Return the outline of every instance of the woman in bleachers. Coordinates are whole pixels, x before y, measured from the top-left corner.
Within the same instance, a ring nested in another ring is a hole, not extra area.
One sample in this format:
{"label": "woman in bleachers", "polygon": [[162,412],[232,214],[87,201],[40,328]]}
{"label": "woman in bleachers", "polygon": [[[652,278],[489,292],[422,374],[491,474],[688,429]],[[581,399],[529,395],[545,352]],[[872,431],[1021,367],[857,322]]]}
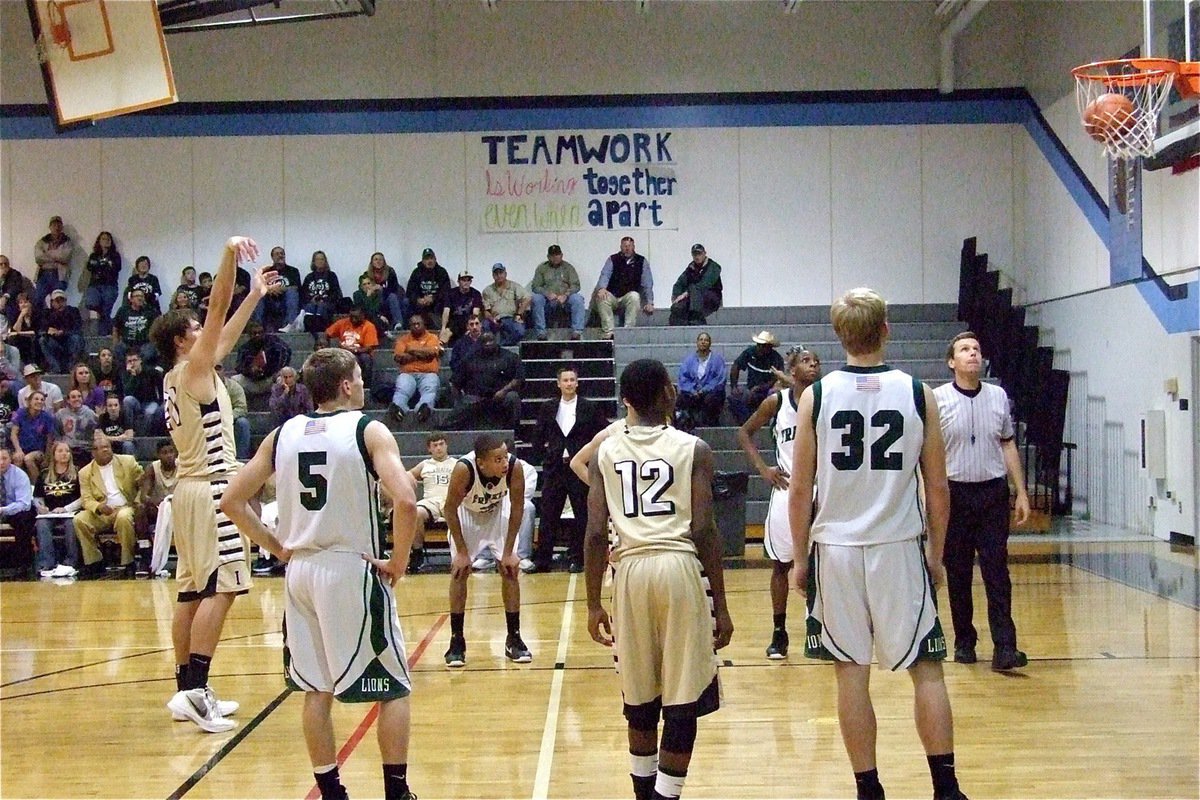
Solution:
{"label": "woman in bleachers", "polygon": [[109,439],[115,452],[128,455],[136,455],[133,427],[124,410],[120,395],[114,391],[105,394],[104,409],[97,416],[97,423],[96,430],[104,433]]}
{"label": "woman in bleachers", "polygon": [[36,338],[36,323],[33,303],[26,294],[22,293],[17,297],[18,312],[16,317],[11,324],[8,332],[7,343],[16,347],[20,355],[20,359],[23,364],[35,363],[37,359],[35,350]]}
{"label": "woman in bleachers", "polygon": [[[39,515],[68,512],[73,514],[82,507],[79,479],[70,448],[66,441],[57,441],[53,447],[52,458],[46,469],[40,473],[35,483],[33,492],[36,509]],[[36,529],[38,550],[36,566],[42,578],[74,577],[80,562],[78,542],[74,531],[72,515],[58,518],[40,518],[36,520]],[[55,529],[62,531],[64,558],[60,558],[54,544]]]}
{"label": "woman in bleachers", "polygon": [[106,393],[117,390],[120,384],[120,372],[115,357],[114,351],[108,347],[103,347],[98,352],[96,357],[89,366],[94,377],[96,386]]}
{"label": "woman in bleachers", "polygon": [[54,440],[56,425],[55,416],[46,410],[46,394],[39,390],[34,390],[29,394],[26,406],[18,409],[12,420],[10,438],[13,448],[12,463],[25,467],[32,483],[36,481],[45,459],[45,453],[49,452]]}
{"label": "woman in bleachers", "polygon": [[98,413],[104,409],[106,392],[97,386],[95,376],[86,362],[79,362],[73,367],[68,392],[72,390],[79,390],[83,396],[84,404]]}
{"label": "woman in bleachers", "polygon": [[110,232],[102,231],[97,237],[87,263],[87,269],[91,276],[89,285],[85,293],[84,302],[89,318],[99,320],[98,332],[102,335],[109,335],[112,325],[111,315],[119,292],[118,281],[122,266],[122,258]]}
{"label": "woman in bleachers", "polygon": [[[313,253],[310,264],[310,272],[304,279],[301,289],[302,307],[306,314],[305,329],[313,334],[322,332],[329,326],[338,310],[338,306],[343,297],[337,275],[331,270],[326,254],[319,250]],[[314,319],[306,319],[310,314]]]}

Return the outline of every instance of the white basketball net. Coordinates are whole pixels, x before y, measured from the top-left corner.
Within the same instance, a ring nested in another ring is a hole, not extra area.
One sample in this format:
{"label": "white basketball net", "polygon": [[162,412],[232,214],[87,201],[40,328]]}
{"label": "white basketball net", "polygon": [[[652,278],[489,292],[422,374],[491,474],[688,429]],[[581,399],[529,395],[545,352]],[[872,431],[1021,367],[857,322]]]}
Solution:
{"label": "white basketball net", "polygon": [[1087,108],[1104,94],[1120,94],[1132,102],[1133,112],[1118,119],[1102,114],[1096,120],[1103,137],[1102,144],[1106,153],[1113,158],[1149,157],[1153,155],[1159,116],[1172,87],[1175,75],[1173,69],[1140,69],[1125,61],[1111,61],[1087,65],[1073,71],[1076,81],[1076,101],[1081,120],[1088,128]]}

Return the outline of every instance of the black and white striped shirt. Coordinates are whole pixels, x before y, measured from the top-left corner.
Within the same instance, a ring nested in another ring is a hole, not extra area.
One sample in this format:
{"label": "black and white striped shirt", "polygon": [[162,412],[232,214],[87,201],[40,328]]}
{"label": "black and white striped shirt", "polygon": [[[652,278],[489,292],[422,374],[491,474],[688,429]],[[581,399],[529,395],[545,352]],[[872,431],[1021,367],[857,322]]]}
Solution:
{"label": "black and white striped shirt", "polygon": [[942,433],[945,442],[947,475],[950,481],[976,483],[1006,476],[1006,468],[1001,444],[1014,438],[1015,433],[1009,398],[1002,387],[984,382],[977,391],[960,388],[953,381],[933,390],[937,401]]}

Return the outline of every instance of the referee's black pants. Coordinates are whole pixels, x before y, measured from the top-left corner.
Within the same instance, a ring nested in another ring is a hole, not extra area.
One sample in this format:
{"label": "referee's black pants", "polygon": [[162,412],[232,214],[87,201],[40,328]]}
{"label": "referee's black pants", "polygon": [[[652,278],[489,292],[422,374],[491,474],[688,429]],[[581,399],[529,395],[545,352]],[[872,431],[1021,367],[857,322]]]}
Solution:
{"label": "referee's black pants", "polygon": [[1008,483],[1004,477],[987,481],[971,483],[950,481],[950,513],[943,559],[946,570],[951,613],[956,647],[975,647],[978,635],[973,623],[972,581],[975,557],[977,552],[986,593],[989,625],[995,648],[1016,648],[1016,632],[1011,611],[1011,587],[1007,546],[1010,516]]}
{"label": "referee's black pants", "polygon": [[[566,462],[561,460],[557,463],[547,464],[542,471],[543,481],[540,500],[538,537],[532,560],[542,569],[548,569],[552,560],[553,546],[561,527],[567,527],[568,562],[583,564],[583,537],[587,522],[587,508],[588,486],[572,472]],[[563,520],[562,515],[565,502],[569,496],[575,520]]]}

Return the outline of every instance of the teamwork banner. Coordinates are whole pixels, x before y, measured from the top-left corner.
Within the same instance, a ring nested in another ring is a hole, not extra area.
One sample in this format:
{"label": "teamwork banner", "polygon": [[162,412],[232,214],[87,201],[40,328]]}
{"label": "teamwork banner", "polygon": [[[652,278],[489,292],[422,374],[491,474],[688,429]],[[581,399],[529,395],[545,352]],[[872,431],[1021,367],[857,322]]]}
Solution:
{"label": "teamwork banner", "polygon": [[588,131],[580,132],[481,134],[477,143],[479,201],[480,230],[485,233],[540,232],[600,230],[678,229],[678,184],[671,131]]}

